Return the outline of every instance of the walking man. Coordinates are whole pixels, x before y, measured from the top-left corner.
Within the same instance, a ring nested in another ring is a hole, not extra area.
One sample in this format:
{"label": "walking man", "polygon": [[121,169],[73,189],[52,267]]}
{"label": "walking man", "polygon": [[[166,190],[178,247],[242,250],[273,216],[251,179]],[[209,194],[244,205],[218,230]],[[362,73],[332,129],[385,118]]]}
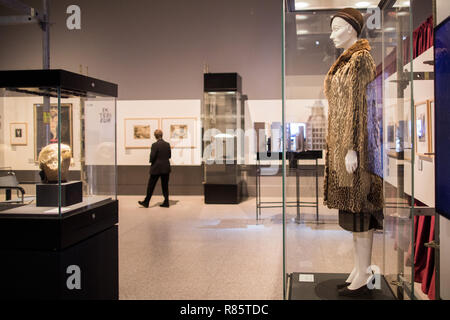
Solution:
{"label": "walking man", "polygon": [[162,130],[158,129],[154,131],[154,135],[157,140],[156,142],[152,144],[149,162],[151,162],[149,182],[148,180],[147,194],[146,198],[142,201],[138,201],[139,205],[148,208],[154,189],[159,178],[161,178],[161,182],[162,190],[164,197],[164,202],[159,206],[169,208],[169,191],[168,189],[169,177],[171,170],[169,159],[171,158],[171,149],[170,144],[162,139],[163,135]]}

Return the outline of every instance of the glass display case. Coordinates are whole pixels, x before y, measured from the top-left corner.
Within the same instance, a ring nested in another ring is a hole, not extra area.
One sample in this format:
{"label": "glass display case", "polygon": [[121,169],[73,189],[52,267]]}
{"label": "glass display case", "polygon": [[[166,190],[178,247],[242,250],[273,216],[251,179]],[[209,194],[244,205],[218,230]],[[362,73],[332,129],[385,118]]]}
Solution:
{"label": "glass display case", "polygon": [[[434,214],[434,191],[423,187],[434,185],[433,122],[434,115],[432,66],[433,62],[432,31],[425,35],[424,30],[430,30],[428,25],[416,25],[411,7],[420,8],[417,1],[375,1],[356,4],[350,0],[338,7],[333,1],[313,1],[303,2],[288,0],[284,2],[283,27],[283,99],[282,122],[284,126],[290,123],[303,123],[315,118],[327,124],[319,131],[310,133],[321,141],[311,143],[324,150],[324,159],[322,163],[320,221],[311,220],[304,213],[302,221],[298,221],[296,211],[288,205],[296,196],[293,182],[288,179],[286,166],[283,167],[283,243],[284,293],[286,299],[414,299],[420,297],[418,283],[433,274],[433,266],[427,265],[428,275],[420,280],[423,261],[418,260],[417,254],[433,254],[419,238],[432,239],[434,233],[419,234],[427,225],[425,221]],[[283,153],[286,160],[292,145],[292,139],[285,132]],[[423,45],[417,45],[419,36]]]}
{"label": "glass display case", "polygon": [[[101,269],[104,275],[85,283],[82,292],[54,289],[62,284],[53,282],[56,278],[62,282],[66,270],[59,264],[62,274],[49,275],[47,270],[41,275],[49,276],[46,295],[51,298],[72,297],[105,297],[114,298],[118,293],[113,284],[117,284],[117,233],[118,212],[117,193],[116,138],[116,100],[118,89],[116,84],[61,70],[26,70],[22,71],[0,71],[0,197],[0,253],[2,261],[10,261],[1,267],[1,273],[11,275],[10,279],[1,279],[2,287],[7,288],[10,284],[16,293],[20,288],[34,288],[33,279],[20,275],[20,280],[13,276],[22,269],[21,264],[26,260],[28,265],[34,261],[37,269],[49,266],[70,257],[73,264],[77,261],[83,266],[85,274],[95,273]],[[97,290],[95,281],[112,283],[109,287]],[[84,255],[103,256],[106,260],[85,260]],[[48,252],[47,259],[39,257],[37,252]],[[31,299],[37,291],[27,290]],[[99,253],[99,244],[104,252]],[[9,257],[16,252],[13,258]]]}
{"label": "glass display case", "polygon": [[202,121],[203,141],[202,146],[204,170],[204,185],[205,203],[239,203],[242,191],[242,182],[241,166],[244,160],[244,109],[241,88],[241,77],[236,73],[216,74],[207,72],[204,76],[204,98],[202,110]]}
{"label": "glass display case", "polygon": [[[117,86],[106,82],[62,71],[39,71],[22,72],[18,71],[1,71],[0,111],[2,126],[0,133],[0,144],[2,149],[0,160],[2,176],[10,176],[24,190],[20,192],[20,197],[12,197],[10,192],[0,211],[2,215],[13,214],[62,215],[72,211],[90,207],[100,203],[116,200],[116,165],[115,122]],[[60,86],[50,86],[52,81],[61,81]],[[8,184],[3,184],[2,189],[7,190]],[[77,87],[84,81],[85,88]]]}

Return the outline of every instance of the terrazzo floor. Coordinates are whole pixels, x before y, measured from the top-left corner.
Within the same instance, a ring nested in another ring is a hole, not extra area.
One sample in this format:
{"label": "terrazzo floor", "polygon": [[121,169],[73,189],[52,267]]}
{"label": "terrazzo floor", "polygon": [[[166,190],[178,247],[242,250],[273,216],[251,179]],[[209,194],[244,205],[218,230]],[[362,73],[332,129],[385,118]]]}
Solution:
{"label": "terrazzo floor", "polygon": [[[159,208],[162,197],[153,197],[149,209],[139,207],[137,203],[143,197],[131,196],[120,196],[119,201],[119,287],[120,299],[190,299],[197,300],[220,299],[247,299],[251,300],[283,299],[283,234],[281,208],[264,209],[260,221],[255,220],[255,199],[251,198],[238,205],[204,205],[202,196],[172,196],[170,208]],[[286,272],[322,272],[349,273],[353,266],[351,233],[342,230],[337,224],[337,212],[320,206],[320,224],[315,223],[314,209],[303,208],[301,217],[304,221],[300,225],[294,222],[296,212],[295,208],[289,208],[286,231]],[[375,233],[373,264],[382,264],[382,234]]]}

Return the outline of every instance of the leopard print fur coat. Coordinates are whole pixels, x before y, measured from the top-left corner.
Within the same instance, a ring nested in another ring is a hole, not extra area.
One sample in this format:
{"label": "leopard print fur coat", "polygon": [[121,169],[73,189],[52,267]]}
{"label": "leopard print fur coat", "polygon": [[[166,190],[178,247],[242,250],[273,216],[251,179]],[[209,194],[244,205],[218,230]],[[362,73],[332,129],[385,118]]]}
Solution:
{"label": "leopard print fur coat", "polygon": [[[325,162],[324,204],[330,208],[348,211],[352,213],[377,211],[383,209],[383,189],[382,178],[370,171],[372,158],[368,149],[369,134],[367,128],[368,115],[366,93],[367,86],[374,79],[376,72],[376,67],[370,52],[371,48],[367,40],[361,39],[348,49],[338,58],[329,71],[325,80],[325,94],[329,102],[327,142]],[[345,162],[345,156],[349,150],[353,150],[357,153],[358,161],[358,167],[351,175],[346,171]]]}

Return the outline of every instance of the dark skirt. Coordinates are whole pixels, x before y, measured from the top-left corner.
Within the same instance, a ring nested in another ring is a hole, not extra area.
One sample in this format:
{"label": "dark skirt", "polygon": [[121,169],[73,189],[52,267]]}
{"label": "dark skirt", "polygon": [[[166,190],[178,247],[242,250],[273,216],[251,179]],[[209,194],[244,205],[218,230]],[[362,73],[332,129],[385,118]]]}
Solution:
{"label": "dark skirt", "polygon": [[383,220],[384,218],[382,210],[370,213],[354,213],[346,211],[339,210],[339,225],[344,229],[348,231],[355,232],[365,232],[373,229],[376,230],[383,230]]}

